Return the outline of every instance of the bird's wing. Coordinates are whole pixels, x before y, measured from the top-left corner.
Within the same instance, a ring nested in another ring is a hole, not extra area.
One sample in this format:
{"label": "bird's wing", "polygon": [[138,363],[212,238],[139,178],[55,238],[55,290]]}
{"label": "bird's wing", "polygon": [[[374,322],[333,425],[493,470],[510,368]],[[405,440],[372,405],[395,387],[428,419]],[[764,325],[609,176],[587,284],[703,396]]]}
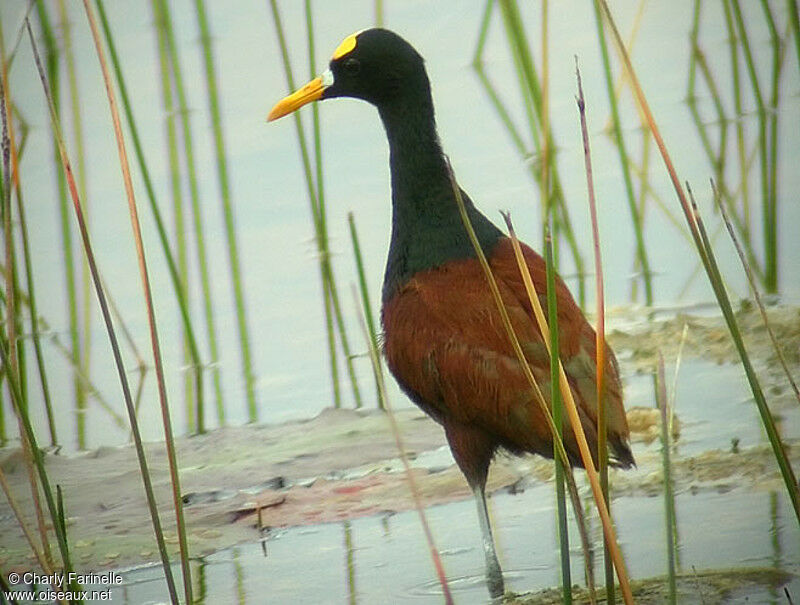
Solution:
{"label": "bird's wing", "polygon": [[[403,388],[419,403],[435,416],[462,424],[480,426],[507,448],[552,455],[551,436],[533,393],[511,345],[480,266],[475,259],[464,259],[415,275],[384,307],[385,353],[390,367]],[[596,398],[594,394],[594,333],[560,279],[557,285],[563,363],[571,383],[580,415],[590,443],[595,441]],[[489,260],[498,283],[503,301],[529,365],[548,404],[550,391],[549,356],[531,310],[509,240],[504,239],[497,244]],[[621,404],[618,375],[609,349],[608,380],[609,408],[619,407],[624,428],[621,435],[628,436]],[[545,269],[541,257],[525,246],[525,257],[539,296],[545,297]],[[572,432],[567,431],[565,444],[572,457],[578,455]],[[609,414],[609,432],[619,429],[617,416]]]}

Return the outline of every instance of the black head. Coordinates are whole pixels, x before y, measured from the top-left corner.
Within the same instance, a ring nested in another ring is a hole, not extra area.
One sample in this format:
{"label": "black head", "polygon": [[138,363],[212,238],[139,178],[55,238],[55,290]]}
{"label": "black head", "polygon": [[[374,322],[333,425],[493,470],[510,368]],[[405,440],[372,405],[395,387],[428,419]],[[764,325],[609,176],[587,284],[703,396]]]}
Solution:
{"label": "black head", "polygon": [[[363,31],[346,39],[340,47],[345,46],[343,54],[335,52],[329,66],[334,82],[322,93],[322,99],[338,97],[351,97],[361,99],[378,106],[388,103],[428,85],[423,59],[411,45],[398,35],[388,30],[375,28]],[[353,44],[352,49],[346,50]]]}
{"label": "black head", "polygon": [[327,71],[275,105],[267,119],[273,120],[288,114],[311,101],[340,97],[350,97],[365,100],[380,108],[410,96],[429,95],[430,89],[422,57],[409,43],[395,33],[385,29],[375,28],[361,31],[346,37],[334,52]]}

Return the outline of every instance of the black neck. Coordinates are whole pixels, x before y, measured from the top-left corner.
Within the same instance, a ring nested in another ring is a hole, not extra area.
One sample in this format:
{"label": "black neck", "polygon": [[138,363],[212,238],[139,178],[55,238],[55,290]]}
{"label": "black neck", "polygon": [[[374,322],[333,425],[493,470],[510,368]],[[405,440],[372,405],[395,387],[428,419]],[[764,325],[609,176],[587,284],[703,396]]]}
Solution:
{"label": "black neck", "polygon": [[[378,108],[389,139],[392,188],[392,235],[383,288],[384,301],[417,272],[439,266],[449,261],[474,256],[474,249],[469,241],[459,213],[443,152],[437,135],[430,91],[425,78],[424,84],[414,93]],[[468,196],[462,190],[462,197],[481,244],[487,254],[502,233],[475,208]]]}

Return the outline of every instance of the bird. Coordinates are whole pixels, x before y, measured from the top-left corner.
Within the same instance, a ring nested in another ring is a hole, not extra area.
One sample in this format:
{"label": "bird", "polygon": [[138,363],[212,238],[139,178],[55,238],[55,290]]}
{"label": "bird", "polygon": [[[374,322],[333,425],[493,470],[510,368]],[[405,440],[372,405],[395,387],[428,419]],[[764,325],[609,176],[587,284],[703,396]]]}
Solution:
{"label": "bird", "polygon": [[[553,458],[552,435],[510,341],[459,212],[452,173],[437,132],[431,87],[422,56],[402,36],[383,28],[370,28],[347,36],[334,51],[326,72],[277,103],[267,117],[271,122],[312,102],[348,96],[375,105],[388,137],[392,204],[391,234],[382,290],[383,355],[392,374],[411,400],[443,427],[450,449],[473,494],[482,537],[488,591],[493,600],[504,595],[504,583],[488,515],[485,490],[489,466],[497,452],[531,453]],[[528,363],[549,405],[550,356],[534,315],[513,250],[512,241],[485,216],[459,186],[459,192]],[[596,343],[594,331],[561,278],[555,278],[561,359],[593,457],[597,448]],[[609,463],[625,469],[635,464],[629,444],[629,431],[623,405],[620,374],[614,352],[606,344],[604,369]],[[522,253],[540,299],[546,300],[546,272],[544,258],[523,243]],[[565,424],[563,442],[571,466],[583,467],[573,429]]]}

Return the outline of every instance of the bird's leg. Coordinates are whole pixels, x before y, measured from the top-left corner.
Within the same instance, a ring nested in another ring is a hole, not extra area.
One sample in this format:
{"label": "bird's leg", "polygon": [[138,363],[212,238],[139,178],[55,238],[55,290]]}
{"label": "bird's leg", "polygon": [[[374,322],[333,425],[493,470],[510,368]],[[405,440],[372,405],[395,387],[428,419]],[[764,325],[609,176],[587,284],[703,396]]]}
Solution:
{"label": "bird's leg", "polygon": [[492,599],[502,597],[504,593],[504,583],[500,566],[497,556],[488,513],[485,495],[485,484],[480,484],[473,487],[473,492],[477,507],[478,517],[482,535],[483,548],[486,562],[486,576],[488,589]]}

